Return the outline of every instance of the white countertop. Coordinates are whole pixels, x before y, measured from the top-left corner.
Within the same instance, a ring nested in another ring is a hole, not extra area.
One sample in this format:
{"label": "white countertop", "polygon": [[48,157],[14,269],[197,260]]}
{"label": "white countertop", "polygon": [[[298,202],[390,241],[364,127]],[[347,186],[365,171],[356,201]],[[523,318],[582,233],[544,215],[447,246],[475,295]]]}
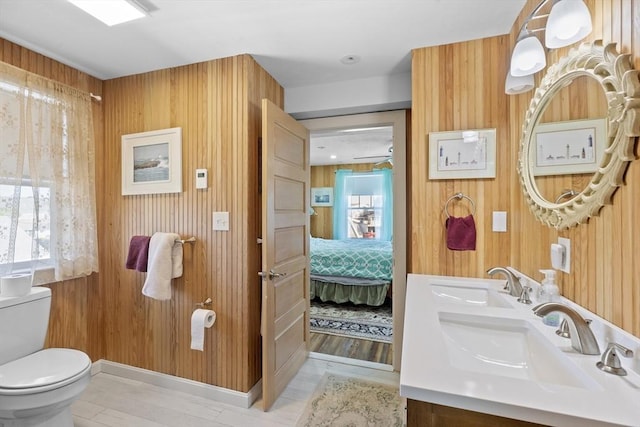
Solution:
{"label": "white countertop", "polygon": [[[595,367],[601,356],[581,355],[571,348],[570,340],[555,335],[556,328],[545,325],[530,309],[537,304],[525,305],[502,291],[505,280],[448,277],[408,274],[400,386],[400,395],[406,398],[537,423],[558,426],[588,426],[613,425],[640,426],[640,375],[636,372],[640,340],[623,331],[566,299],[562,301],[593,321],[591,325],[603,353],[609,341],[615,341],[634,350],[634,359],[621,358],[622,365],[629,373],[623,377],[606,373]],[[440,322],[441,313],[458,313],[477,316],[487,316],[495,320],[516,323],[528,322],[553,345],[552,351],[561,352],[560,357],[567,360],[567,369],[580,377],[584,384],[572,386],[518,378],[458,368],[452,365]],[[440,303],[433,294],[431,284],[443,285],[462,284],[501,291],[512,308],[488,307],[474,307]]]}

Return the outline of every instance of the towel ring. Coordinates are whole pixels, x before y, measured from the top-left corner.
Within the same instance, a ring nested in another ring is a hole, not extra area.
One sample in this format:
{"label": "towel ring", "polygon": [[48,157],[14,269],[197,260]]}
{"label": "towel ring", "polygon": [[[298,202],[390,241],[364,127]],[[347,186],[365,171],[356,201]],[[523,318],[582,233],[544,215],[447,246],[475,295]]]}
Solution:
{"label": "towel ring", "polygon": [[475,215],[476,209],[474,201],[468,196],[462,193],[463,192],[459,192],[448,198],[446,202],[444,208],[445,215],[446,215],[448,219],[450,216],[448,211],[448,207],[451,201],[455,199],[459,200],[464,199],[462,198],[467,199],[470,203],[472,207],[472,215]]}

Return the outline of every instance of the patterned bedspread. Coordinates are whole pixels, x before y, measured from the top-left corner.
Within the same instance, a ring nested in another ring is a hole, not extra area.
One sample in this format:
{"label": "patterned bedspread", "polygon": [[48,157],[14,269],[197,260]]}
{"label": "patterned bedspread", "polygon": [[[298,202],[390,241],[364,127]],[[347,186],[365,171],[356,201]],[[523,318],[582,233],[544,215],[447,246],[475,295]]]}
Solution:
{"label": "patterned bedspread", "polygon": [[357,277],[372,279],[392,280],[392,242],[365,239],[329,240],[311,237],[310,254],[311,274],[336,276]]}

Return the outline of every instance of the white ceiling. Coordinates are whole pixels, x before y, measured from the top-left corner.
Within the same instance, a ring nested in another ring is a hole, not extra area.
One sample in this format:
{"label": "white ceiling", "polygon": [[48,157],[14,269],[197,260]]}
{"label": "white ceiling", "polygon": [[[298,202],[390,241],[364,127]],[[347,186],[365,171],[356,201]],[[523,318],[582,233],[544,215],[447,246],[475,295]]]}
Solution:
{"label": "white ceiling", "polygon": [[[508,33],[526,0],[138,0],[150,13],[150,17],[111,27],[107,26],[64,0],[0,0],[0,36],[65,63],[101,79],[107,79],[246,53],[250,54],[285,88],[373,77],[410,71],[410,51],[415,48],[445,44]],[[345,66],[339,60],[346,55],[359,55],[361,62]]]}
{"label": "white ceiling", "polygon": [[[412,49],[487,37],[508,33],[526,0],[137,0],[150,12],[147,18],[109,27],[64,0],[0,0],[0,36],[101,79],[108,79],[247,53],[252,55],[285,89],[411,72],[410,53]],[[388,157],[391,137],[388,129],[384,131],[324,135],[319,143],[312,135],[312,147],[320,145],[325,149],[312,149],[313,164],[326,164],[325,156],[334,153],[339,157],[334,163],[378,162]],[[339,60],[348,55],[357,55],[361,60],[349,66]],[[353,159],[361,156],[377,156],[369,159]]]}
{"label": "white ceiling", "polygon": [[367,163],[379,163],[391,158],[391,148],[393,144],[393,126],[382,126],[375,128],[349,129],[340,130],[312,131],[310,137],[311,142],[310,157],[310,162],[312,166],[323,165]]}

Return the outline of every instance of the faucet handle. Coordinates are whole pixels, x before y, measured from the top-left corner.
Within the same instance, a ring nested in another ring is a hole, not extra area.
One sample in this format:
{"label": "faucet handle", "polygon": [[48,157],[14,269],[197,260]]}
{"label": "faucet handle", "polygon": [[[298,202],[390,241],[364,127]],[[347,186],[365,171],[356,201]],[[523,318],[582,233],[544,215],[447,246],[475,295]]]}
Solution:
{"label": "faucet handle", "polygon": [[603,353],[601,361],[597,362],[596,366],[603,371],[609,373],[616,375],[623,376],[627,375],[626,370],[621,365],[616,349],[618,349],[624,357],[629,357],[633,356],[633,351],[615,342],[610,342],[608,345],[607,350]]}
{"label": "faucet handle", "polygon": [[[563,317],[558,329],[554,332],[559,336],[565,338],[570,338],[570,332],[569,325],[565,317]],[[588,326],[592,323],[592,319],[584,319]]]}
{"label": "faucet handle", "polygon": [[530,298],[530,295],[531,287],[527,286],[523,286],[522,288],[522,292],[520,296],[517,300],[519,302],[525,304],[532,304],[532,302]]}
{"label": "faucet handle", "polygon": [[569,325],[566,319],[566,318],[563,317],[558,329],[554,332],[559,336],[565,338],[570,338],[570,334]]}

